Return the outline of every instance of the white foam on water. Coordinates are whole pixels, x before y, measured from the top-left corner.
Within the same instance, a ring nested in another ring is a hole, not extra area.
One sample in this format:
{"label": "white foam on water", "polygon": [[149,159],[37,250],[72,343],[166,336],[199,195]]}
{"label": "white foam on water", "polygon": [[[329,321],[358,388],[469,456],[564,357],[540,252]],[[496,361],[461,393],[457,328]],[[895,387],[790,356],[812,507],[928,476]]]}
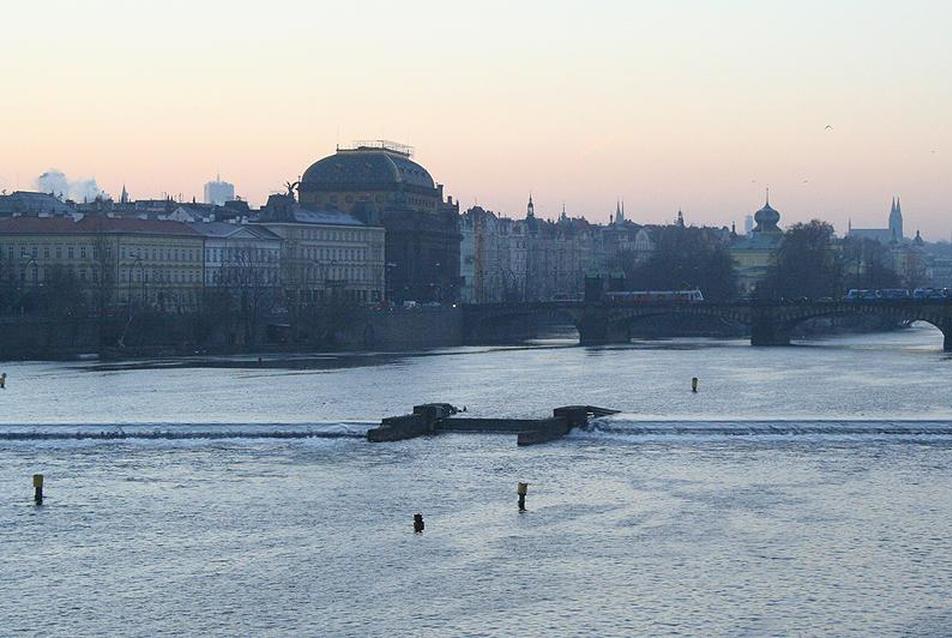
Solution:
{"label": "white foam on water", "polygon": [[74,441],[99,442],[122,440],[175,440],[270,439],[347,438],[363,438],[373,422],[355,422],[300,423],[150,423],[128,424],[60,424],[0,425],[0,442]]}
{"label": "white foam on water", "polygon": [[766,437],[787,439],[796,438],[851,440],[923,437],[928,438],[952,438],[952,420],[938,420],[803,419],[775,420],[736,419],[728,420],[645,420],[631,414],[619,414],[592,420],[587,427],[576,429],[569,438],[586,439],[605,438],[639,440],[677,437],[688,439],[728,439],[736,437]]}

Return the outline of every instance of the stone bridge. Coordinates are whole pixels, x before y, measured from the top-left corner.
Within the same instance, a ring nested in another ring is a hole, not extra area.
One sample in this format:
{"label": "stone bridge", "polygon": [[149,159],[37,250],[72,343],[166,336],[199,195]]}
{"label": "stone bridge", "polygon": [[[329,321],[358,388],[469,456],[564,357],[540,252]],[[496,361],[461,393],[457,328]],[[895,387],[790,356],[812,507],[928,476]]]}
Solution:
{"label": "stone bridge", "polygon": [[626,342],[630,339],[629,325],[634,321],[655,316],[684,316],[707,317],[747,325],[750,330],[752,346],[774,346],[789,345],[791,332],[797,324],[814,318],[839,316],[874,315],[902,322],[924,321],[936,326],[944,334],[944,350],[952,353],[952,300],[909,300],[775,302],[765,301],[674,303],[651,303],[624,305],[598,302],[564,301],[465,305],[463,309],[464,319],[464,338],[467,343],[482,343],[530,337],[536,319],[543,317],[558,317],[570,321],[577,328],[582,346]]}

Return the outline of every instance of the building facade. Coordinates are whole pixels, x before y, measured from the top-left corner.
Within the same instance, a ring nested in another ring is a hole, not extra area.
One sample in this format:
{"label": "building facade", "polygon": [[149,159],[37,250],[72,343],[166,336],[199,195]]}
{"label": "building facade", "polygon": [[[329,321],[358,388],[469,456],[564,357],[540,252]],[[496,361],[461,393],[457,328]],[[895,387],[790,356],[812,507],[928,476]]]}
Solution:
{"label": "building facade", "polygon": [[754,292],[758,283],[765,280],[783,236],[783,232],[778,225],[780,218],[780,213],[771,207],[768,198],[764,206],[754,214],[755,226],[747,235],[735,238],[730,247],[730,252],[735,264],[739,287],[742,294],[748,295]]}
{"label": "building facade", "polygon": [[262,227],[281,240],[280,280],[287,304],[310,304],[336,297],[363,303],[376,303],[383,300],[385,291],[385,232],[382,227],[369,225],[348,214],[338,210],[303,209],[290,195],[270,195],[267,205],[262,208],[259,215],[249,220],[249,225]]}
{"label": "building facade", "polygon": [[619,271],[624,260],[642,264],[656,251],[651,228],[626,220],[620,203],[610,224],[604,225],[591,224],[583,218],[570,218],[564,210],[555,222],[536,217],[534,204],[530,196],[524,220],[499,216],[478,206],[467,210],[461,217],[462,236],[460,270],[463,279],[461,299],[466,303],[491,303],[507,301],[545,301],[559,299],[579,299],[583,297],[586,276]]}
{"label": "building facade", "polygon": [[241,225],[224,222],[192,222],[187,225],[204,238],[204,287],[209,288],[226,288],[239,289],[251,287],[277,289],[280,283],[281,238],[261,225]]}
{"label": "building facade", "polygon": [[174,222],[87,215],[78,220],[72,217],[20,216],[0,220],[0,279],[7,285],[34,292],[60,285],[78,286],[89,302],[100,301],[104,306],[115,307],[137,302],[168,312],[187,312],[199,308],[203,280],[203,237],[186,225]]}

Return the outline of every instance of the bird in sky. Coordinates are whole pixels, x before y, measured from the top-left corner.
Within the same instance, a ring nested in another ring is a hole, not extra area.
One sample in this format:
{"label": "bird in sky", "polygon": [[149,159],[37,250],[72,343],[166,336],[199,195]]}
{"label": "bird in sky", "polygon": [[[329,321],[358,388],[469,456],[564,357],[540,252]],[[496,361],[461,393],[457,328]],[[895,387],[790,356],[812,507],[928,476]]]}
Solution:
{"label": "bird in sky", "polygon": [[833,129],[832,125],[828,124],[825,126],[825,130],[833,130]]}
{"label": "bird in sky", "polygon": [[804,178],[802,181],[803,185],[804,184],[808,183],[808,179]]}

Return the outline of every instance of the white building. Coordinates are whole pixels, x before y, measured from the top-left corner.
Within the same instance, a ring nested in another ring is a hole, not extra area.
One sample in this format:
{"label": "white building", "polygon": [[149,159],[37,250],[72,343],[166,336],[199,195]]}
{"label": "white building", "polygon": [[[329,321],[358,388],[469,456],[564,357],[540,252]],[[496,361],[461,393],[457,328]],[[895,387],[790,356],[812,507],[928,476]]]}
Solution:
{"label": "white building", "polygon": [[224,222],[194,222],[187,225],[204,237],[204,284],[206,288],[228,288],[237,290],[244,288],[278,288],[280,275],[281,238],[263,227],[255,225],[241,225]]}
{"label": "white building", "polygon": [[235,199],[235,189],[234,185],[226,181],[222,181],[219,174],[214,181],[207,182],[204,186],[204,203],[220,206],[224,205],[227,201],[231,201]]}

